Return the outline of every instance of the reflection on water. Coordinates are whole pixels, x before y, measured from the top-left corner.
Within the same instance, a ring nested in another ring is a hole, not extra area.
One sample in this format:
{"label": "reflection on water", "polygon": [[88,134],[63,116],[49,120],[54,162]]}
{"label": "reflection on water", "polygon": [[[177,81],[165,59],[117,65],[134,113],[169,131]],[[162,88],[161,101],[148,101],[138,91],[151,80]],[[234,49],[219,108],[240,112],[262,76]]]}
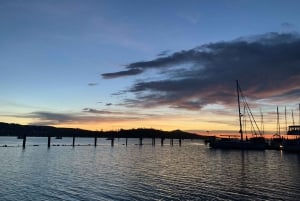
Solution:
{"label": "reflection on water", "polygon": [[[40,146],[28,146],[24,150],[16,145],[22,145],[22,141],[15,138],[7,138],[1,137],[0,145],[6,144],[14,147],[0,147],[1,166],[0,193],[1,200],[127,200],[297,200],[300,195],[300,155],[271,150],[263,151],[233,151],[211,150],[201,141],[195,141],[185,140],[180,148],[174,141],[174,146],[170,146],[166,141],[163,147],[157,140],[156,146],[151,146],[151,140],[143,140],[144,146],[137,146],[139,139],[128,139],[128,147],[124,146],[125,139],[116,140],[114,148],[110,146],[110,141],[103,139],[98,139],[99,146],[78,146],[74,147],[66,146],[57,146],[47,149],[47,138],[27,138],[28,145],[38,144]],[[64,138],[60,140],[53,139],[51,144],[62,145],[72,145],[72,138]],[[93,138],[84,139],[78,138],[75,143],[82,145],[93,145]]]}

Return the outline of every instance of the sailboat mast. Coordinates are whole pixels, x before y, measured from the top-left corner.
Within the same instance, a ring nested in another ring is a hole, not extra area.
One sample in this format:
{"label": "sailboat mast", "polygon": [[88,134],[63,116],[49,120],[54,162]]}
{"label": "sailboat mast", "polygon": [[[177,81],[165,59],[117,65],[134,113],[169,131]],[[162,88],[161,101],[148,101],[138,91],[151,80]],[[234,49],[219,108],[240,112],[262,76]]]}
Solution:
{"label": "sailboat mast", "polygon": [[280,125],[279,118],[279,114],[278,105],[277,108],[277,135],[280,135]]}
{"label": "sailboat mast", "polygon": [[262,110],[260,107],[261,119],[261,126],[262,134],[264,134],[264,128],[263,115]]}
{"label": "sailboat mast", "polygon": [[241,141],[243,141],[243,137],[242,122],[241,118],[240,103],[240,89],[239,85],[238,80],[236,80],[237,90],[238,105],[239,118],[240,130]]}
{"label": "sailboat mast", "polygon": [[292,115],[293,127],[295,124],[293,112],[293,109],[292,111]]}
{"label": "sailboat mast", "polygon": [[287,116],[286,105],[285,108],[285,124],[286,132],[285,132],[286,134],[288,130],[287,123]]}

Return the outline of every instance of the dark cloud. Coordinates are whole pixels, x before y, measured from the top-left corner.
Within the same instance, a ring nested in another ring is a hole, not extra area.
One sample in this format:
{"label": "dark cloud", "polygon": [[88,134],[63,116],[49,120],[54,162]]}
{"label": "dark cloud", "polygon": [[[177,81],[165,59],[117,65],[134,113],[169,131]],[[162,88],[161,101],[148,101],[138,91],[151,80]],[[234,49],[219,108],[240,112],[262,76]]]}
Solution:
{"label": "dark cloud", "polygon": [[[99,110],[91,108],[85,108],[81,111],[90,113],[103,114],[104,112],[101,110]],[[104,113],[106,114],[106,112]]]}
{"label": "dark cloud", "polygon": [[161,52],[156,56],[160,57],[167,56],[170,51],[168,50],[166,50]]}
{"label": "dark cloud", "polygon": [[[20,115],[13,115],[13,116],[14,117],[18,117],[34,119],[36,120],[29,124],[32,125],[41,125],[45,126],[50,125],[71,124],[73,123],[78,124],[76,123],[97,122],[113,122],[126,121],[137,120],[141,119],[141,117],[137,115],[135,114],[137,113],[126,113],[126,118],[124,118],[125,113],[119,112],[101,110],[97,110],[92,108],[85,108],[81,111],[84,113],[56,113],[45,111],[41,111],[33,112],[28,114]],[[11,114],[7,116],[12,116]]]}
{"label": "dark cloud", "polygon": [[[156,69],[160,72],[164,69],[165,79],[157,80],[138,81],[126,92],[131,92],[136,95],[134,99],[129,99],[125,100],[125,104],[132,106],[151,107],[165,105],[175,108],[181,108],[193,110],[199,109],[209,104],[217,104],[230,105],[236,102],[235,85],[235,80],[240,80],[241,87],[246,95],[253,99],[261,99],[282,97],[286,95],[290,100],[299,101],[300,75],[300,38],[298,34],[294,33],[269,33],[263,35],[237,39],[233,41],[212,43],[203,45],[193,49],[180,51],[168,56],[160,57],[156,59],[149,61],[136,62],[129,64],[125,67],[129,71],[139,69],[139,74],[149,69]],[[130,74],[125,74],[121,72],[111,73],[112,74],[111,78]]]}
{"label": "dark cloud", "polygon": [[1,115],[4,116],[9,117],[26,118],[31,119],[30,125],[54,126],[57,125],[70,125],[74,124],[75,125],[87,123],[99,124],[103,123],[105,124],[115,122],[121,123],[119,122],[141,121],[149,119],[164,119],[168,114],[161,113],[159,114],[155,114],[142,112],[130,110],[129,111],[107,110],[100,110],[93,108],[86,107],[88,108],[83,108],[81,112],[73,113],[58,113],[46,111],[38,111],[30,113],[19,115],[21,114],[13,114]]}
{"label": "dark cloud", "polygon": [[[104,110],[100,110],[92,108],[84,108],[82,111],[85,113],[87,113],[99,115],[115,117],[122,117],[122,116],[127,118],[130,117],[132,119],[144,118],[155,117],[153,116],[158,117],[157,115],[149,114],[142,112],[144,113],[140,113],[136,111],[118,111]],[[163,116],[161,113],[160,116]]]}
{"label": "dark cloud", "polygon": [[36,111],[38,112],[34,112],[27,116],[33,118],[37,118],[42,122],[39,124],[46,124],[44,123],[50,124],[54,124],[65,123],[70,122],[75,120],[76,118],[75,116],[71,114],[57,113],[48,112],[42,111]]}
{"label": "dark cloud", "polygon": [[116,77],[128,76],[140,74],[144,71],[138,68],[133,68],[128,70],[122,71],[121,71],[113,73],[106,73],[102,74],[102,77],[105,79],[118,78]]}
{"label": "dark cloud", "polygon": [[126,66],[126,68],[131,69],[142,69],[144,70],[152,68],[161,68],[174,67],[174,65],[177,65],[189,62],[196,62],[196,61],[200,62],[203,56],[204,59],[208,54],[205,52],[201,52],[196,49],[192,49],[192,50],[177,52],[171,55],[164,57],[160,57],[154,60],[148,61],[144,61],[132,63]]}
{"label": "dark cloud", "polygon": [[124,114],[119,112],[115,112],[104,110],[99,110],[91,108],[85,108],[84,107],[83,112],[97,114],[105,115],[110,114]]}
{"label": "dark cloud", "polygon": [[99,84],[97,83],[88,83],[88,86],[97,86]]}
{"label": "dark cloud", "polygon": [[39,119],[54,120],[62,122],[69,121],[67,120],[71,119],[71,115],[58,113],[45,112],[41,111],[39,112],[34,112],[33,111],[32,116],[37,117],[41,118]]}

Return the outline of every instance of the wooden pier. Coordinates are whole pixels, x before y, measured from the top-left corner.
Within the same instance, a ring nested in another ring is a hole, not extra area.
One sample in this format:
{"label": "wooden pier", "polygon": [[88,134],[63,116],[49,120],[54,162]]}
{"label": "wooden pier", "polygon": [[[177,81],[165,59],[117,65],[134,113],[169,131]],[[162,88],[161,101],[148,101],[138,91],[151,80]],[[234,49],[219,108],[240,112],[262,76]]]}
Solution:
{"label": "wooden pier", "polygon": [[[20,137],[23,139],[22,143],[22,147],[24,148],[26,147],[27,135],[24,135]],[[145,145],[143,142],[144,139],[150,139],[148,138],[144,138],[140,137],[139,139],[138,137],[138,145],[141,146]],[[52,136],[47,136],[47,147],[50,148],[51,146],[51,137],[54,137]],[[110,145],[112,146],[110,147],[114,147],[115,143],[115,138],[114,137],[106,139],[111,141]],[[76,146],[75,143],[76,136],[74,134],[72,137],[72,142],[70,146],[74,147]],[[93,144],[95,147],[98,146],[97,141],[100,137],[96,136],[94,136],[94,144]],[[151,145],[154,146],[156,145],[156,138],[151,138]],[[165,146],[164,145],[165,138],[163,137],[160,138],[161,146]],[[170,146],[173,146],[174,144],[174,138],[170,138]],[[182,144],[182,138],[179,138],[178,145],[181,146]],[[125,142],[126,148],[128,145],[128,138],[125,138]],[[132,138],[135,139],[137,138]],[[79,144],[78,145],[79,147]]]}
{"label": "wooden pier", "polygon": [[[182,139],[204,139],[203,136],[193,133],[189,133],[181,130],[167,131],[160,130],[149,128],[123,129],[107,131],[96,131],[86,130],[78,128],[58,128],[50,126],[45,126],[23,125],[11,123],[6,123],[0,122],[0,136],[14,137],[12,136],[18,137],[18,139],[22,139],[22,144],[18,146],[26,147],[28,142],[28,137],[37,137],[46,139],[44,144],[49,148],[52,146],[60,146],[60,144],[55,145],[56,139],[69,138],[71,142],[64,146],[82,146],[76,142],[76,138],[89,138],[94,139],[89,145],[97,147],[99,144],[99,138],[110,140],[110,145],[115,147],[115,139],[124,139],[123,145],[128,146],[133,140],[128,141],[129,138],[138,140],[136,144],[141,146],[146,145],[155,146],[159,145],[163,146],[168,145],[172,146],[177,145],[182,146]],[[170,143],[166,144],[166,140],[170,140]],[[30,142],[28,146],[32,146]],[[175,141],[178,139],[180,141]],[[6,147],[5,145],[2,147]]]}

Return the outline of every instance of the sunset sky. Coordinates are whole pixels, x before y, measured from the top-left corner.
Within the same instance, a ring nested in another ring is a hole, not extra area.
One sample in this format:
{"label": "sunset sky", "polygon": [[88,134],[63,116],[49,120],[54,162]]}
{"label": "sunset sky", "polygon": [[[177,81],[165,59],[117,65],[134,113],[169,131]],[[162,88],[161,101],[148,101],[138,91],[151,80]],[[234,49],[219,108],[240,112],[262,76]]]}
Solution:
{"label": "sunset sky", "polygon": [[167,0],[58,0],[46,1],[0,0],[0,7],[0,122],[80,128],[95,130],[110,130],[134,128],[153,128],[167,130],[179,129],[189,131],[215,132],[226,131],[239,131],[236,90],[237,78],[260,127],[261,125],[261,110],[264,118],[264,129],[270,131],[276,130],[276,107],[279,107],[281,129],[285,132],[285,106],[287,115],[287,124],[292,124],[292,110],[295,123],[299,124],[300,82],[300,5],[299,0],[250,0],[185,1]]}

